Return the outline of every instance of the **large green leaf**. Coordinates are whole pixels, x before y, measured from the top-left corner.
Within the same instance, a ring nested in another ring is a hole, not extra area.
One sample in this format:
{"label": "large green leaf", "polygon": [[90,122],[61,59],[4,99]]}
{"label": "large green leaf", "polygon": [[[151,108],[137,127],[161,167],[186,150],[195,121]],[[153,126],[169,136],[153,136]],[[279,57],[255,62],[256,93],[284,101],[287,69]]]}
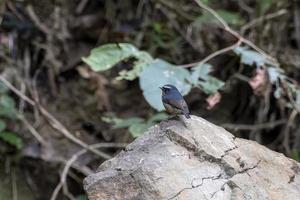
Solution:
{"label": "large green leaf", "polygon": [[190,73],[185,69],[179,66],[175,66],[167,62],[160,59],[156,59],[153,63],[149,64],[149,66],[144,69],[140,75],[140,86],[143,91],[143,94],[148,103],[154,108],[160,111],[164,109],[161,99],[161,92],[159,88],[160,87],[166,84],[171,84],[176,86],[180,92],[184,95],[188,93],[191,89],[191,85],[187,81],[190,77]]}
{"label": "large green leaf", "polygon": [[24,146],[23,145],[22,139],[19,136],[14,133],[6,131],[0,133],[0,139],[1,139],[6,142],[14,146],[18,149],[20,149]]}
{"label": "large green leaf", "polygon": [[82,58],[82,60],[90,66],[95,71],[103,71],[107,70],[111,68],[118,63],[122,61],[131,57],[133,57],[139,60],[147,61],[152,60],[152,58],[148,53],[141,51],[140,52],[137,48],[130,44],[126,43],[120,43],[118,44],[107,44],[99,47],[92,50],[90,55],[86,58]]}
{"label": "large green leaf", "polygon": [[[119,72],[119,76],[115,79],[120,80],[124,79],[127,80],[132,80],[136,79],[145,67],[147,67],[147,65],[153,61],[151,57],[151,59],[146,55],[150,55],[148,53],[144,52],[140,52],[139,57],[141,58],[133,63],[134,65],[132,69],[130,70],[123,70]],[[142,55],[145,54],[145,56]]]}

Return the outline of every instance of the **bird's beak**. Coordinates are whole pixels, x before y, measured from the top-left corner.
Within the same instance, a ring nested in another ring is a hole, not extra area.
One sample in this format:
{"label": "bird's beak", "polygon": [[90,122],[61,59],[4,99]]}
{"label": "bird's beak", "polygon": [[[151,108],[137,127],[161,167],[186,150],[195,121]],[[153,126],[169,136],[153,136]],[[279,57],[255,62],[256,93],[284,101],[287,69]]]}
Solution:
{"label": "bird's beak", "polygon": [[164,89],[162,87],[158,87],[162,90]]}

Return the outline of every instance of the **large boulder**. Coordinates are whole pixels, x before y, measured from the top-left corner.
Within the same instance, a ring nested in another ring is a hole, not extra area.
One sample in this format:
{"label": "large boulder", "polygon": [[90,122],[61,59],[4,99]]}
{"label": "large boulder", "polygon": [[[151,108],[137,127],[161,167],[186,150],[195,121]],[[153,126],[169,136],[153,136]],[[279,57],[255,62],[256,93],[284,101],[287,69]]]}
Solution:
{"label": "large boulder", "polygon": [[114,158],[103,163],[95,174],[88,176],[84,181],[84,187],[90,200],[125,200],[129,199],[140,200],[159,200],[170,199],[193,200],[210,199],[221,200],[264,199],[293,200],[300,199],[300,164],[280,153],[274,152],[255,142],[237,138],[222,128],[193,115],[190,120],[185,124],[178,120],[166,121],[152,127],[142,136],[137,139]]}

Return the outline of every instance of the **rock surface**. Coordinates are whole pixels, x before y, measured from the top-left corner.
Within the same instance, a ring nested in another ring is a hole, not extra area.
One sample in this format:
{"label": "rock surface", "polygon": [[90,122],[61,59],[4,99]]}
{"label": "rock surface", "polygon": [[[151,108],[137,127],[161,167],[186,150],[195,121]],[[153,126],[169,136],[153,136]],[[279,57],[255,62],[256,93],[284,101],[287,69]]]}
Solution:
{"label": "rock surface", "polygon": [[252,141],[237,138],[222,128],[210,123],[199,117],[193,116],[186,127],[182,122],[174,120],[166,121],[152,127],[142,136],[136,140],[114,158],[105,162],[99,167],[98,172],[87,177],[84,181],[84,186],[90,200],[163,200],[173,199],[182,200],[199,200],[203,199],[228,200],[258,199],[269,200],[293,200],[300,199],[300,164],[293,160],[286,157],[282,154],[272,151]]}

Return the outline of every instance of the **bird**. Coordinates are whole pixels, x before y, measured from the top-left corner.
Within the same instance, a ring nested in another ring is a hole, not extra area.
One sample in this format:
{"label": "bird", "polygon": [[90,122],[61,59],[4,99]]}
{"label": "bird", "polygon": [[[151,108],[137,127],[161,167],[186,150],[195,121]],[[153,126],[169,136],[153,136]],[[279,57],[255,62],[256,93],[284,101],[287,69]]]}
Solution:
{"label": "bird", "polygon": [[181,94],[175,86],[170,84],[167,84],[159,88],[162,90],[162,102],[166,110],[169,114],[178,115],[184,115],[187,119],[191,118],[190,115],[190,113],[186,102]]}

